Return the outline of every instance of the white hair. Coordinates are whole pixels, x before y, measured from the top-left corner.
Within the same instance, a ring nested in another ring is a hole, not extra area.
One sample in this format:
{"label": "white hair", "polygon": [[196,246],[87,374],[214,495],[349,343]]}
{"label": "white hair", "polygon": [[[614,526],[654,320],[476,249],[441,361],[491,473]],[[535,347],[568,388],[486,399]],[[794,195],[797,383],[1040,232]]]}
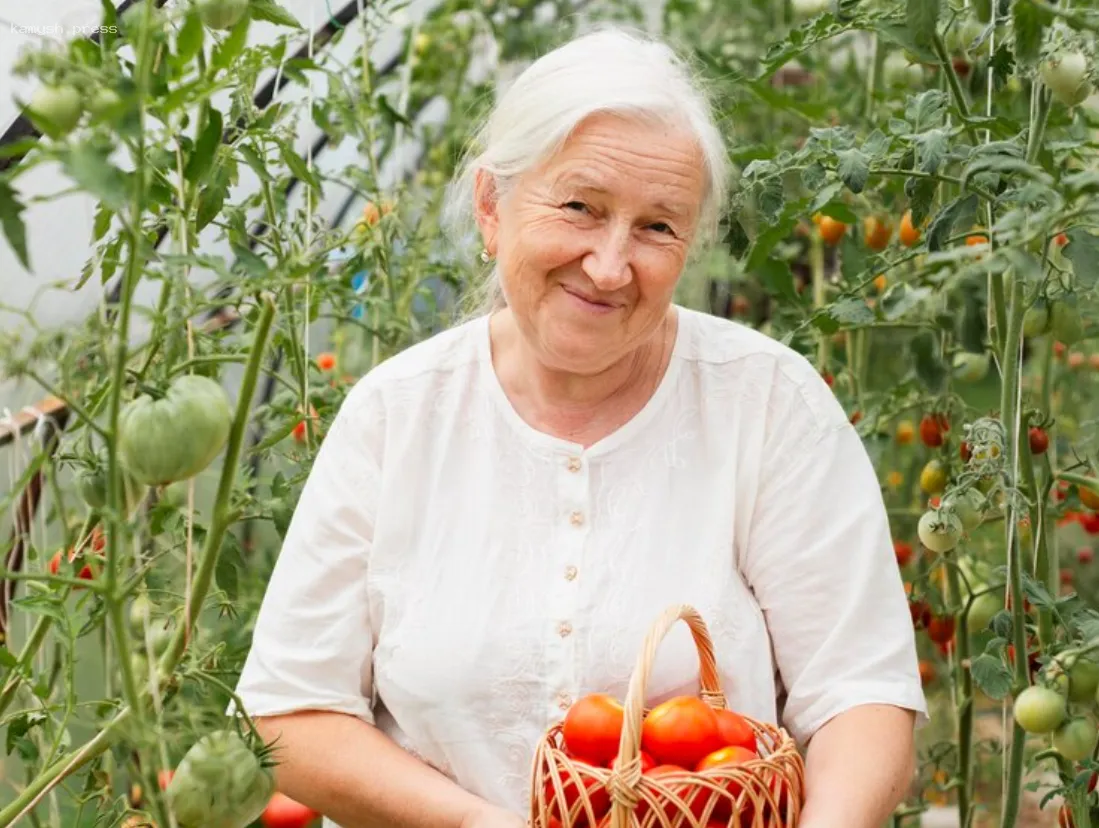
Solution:
{"label": "white hair", "polygon": [[[477,228],[473,219],[474,188],[478,169],[494,175],[497,195],[502,198],[517,178],[555,154],[587,117],[600,113],[655,119],[687,129],[697,141],[704,161],[705,183],[697,230],[690,244],[693,252],[714,238],[727,194],[729,165],[725,145],[700,76],[666,44],[637,30],[605,23],[542,56],[525,69],[504,92],[476,134],[448,188],[443,218],[461,244]],[[473,293],[474,312],[484,312],[503,303],[495,268]]]}

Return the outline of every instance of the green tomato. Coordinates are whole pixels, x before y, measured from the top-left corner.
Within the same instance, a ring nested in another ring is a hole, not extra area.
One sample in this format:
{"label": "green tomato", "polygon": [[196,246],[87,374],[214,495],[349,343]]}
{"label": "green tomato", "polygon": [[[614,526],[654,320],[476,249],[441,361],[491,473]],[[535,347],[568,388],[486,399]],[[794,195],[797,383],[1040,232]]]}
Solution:
{"label": "green tomato", "polygon": [[131,603],[129,614],[129,624],[132,635],[140,640],[144,640],[146,622],[152,620],[154,605],[148,597],[142,594],[137,596]]}
{"label": "green tomato", "polygon": [[243,828],[259,818],[275,790],[275,781],[271,772],[263,766],[241,736],[229,730],[219,730],[204,736],[190,748],[179,764],[166,791],[168,802],[181,828]]}
{"label": "green tomato", "polygon": [[34,93],[27,107],[27,114],[35,125],[44,133],[59,136],[69,133],[78,123],[83,112],[83,101],[81,95],[75,88],[68,86],[41,85]]}
{"label": "green tomato", "polygon": [[967,351],[958,351],[953,358],[953,376],[961,382],[970,383],[980,382],[987,376],[990,366],[990,354],[987,352],[980,354]]}
{"label": "green tomato", "polygon": [[1066,666],[1062,666],[1068,679],[1067,695],[1070,702],[1085,703],[1091,701],[1099,688],[1099,664],[1082,657],[1076,659]]}
{"label": "green tomato", "polygon": [[903,52],[895,51],[887,55],[882,64],[882,74],[885,85],[917,88],[923,85],[924,79],[924,68],[918,63],[910,62]]}
{"label": "green tomato", "polygon": [[1082,319],[1074,296],[1056,299],[1052,304],[1050,324],[1050,330],[1055,340],[1070,346],[1080,341],[1084,336],[1084,329]]}
{"label": "green tomato", "polygon": [[94,119],[101,119],[110,114],[119,107],[122,102],[122,98],[113,90],[109,88],[103,88],[96,91],[87,102],[87,109]]}
{"label": "green tomato", "polygon": [[917,533],[921,543],[929,550],[936,553],[945,553],[955,548],[959,542],[963,529],[960,520],[953,513],[939,510],[929,510],[922,515],[918,522]]}
{"label": "green tomato", "polygon": [[1073,762],[1079,762],[1091,756],[1099,739],[1099,731],[1090,719],[1083,717],[1075,717],[1065,722],[1054,731],[1051,741],[1053,748],[1067,760]]}
{"label": "green tomato", "polygon": [[248,0],[197,0],[196,4],[199,16],[204,25],[211,29],[225,30],[233,28],[244,16],[248,9]]}
{"label": "green tomato", "polygon": [[964,531],[970,532],[977,528],[983,521],[982,507],[983,499],[980,493],[972,489],[968,489],[964,491],[949,495],[943,499],[943,508],[952,511],[959,519]]}
{"label": "green tomato", "polygon": [[[76,472],[74,480],[79,494],[88,506],[93,509],[103,509],[108,503],[108,462],[106,456],[101,454],[92,468],[82,467]],[[132,515],[133,511],[145,496],[147,487],[123,469],[122,474],[124,508],[127,515]]]}
{"label": "green tomato", "polygon": [[1049,306],[1045,299],[1041,298],[1026,310],[1023,321],[1023,333],[1028,338],[1033,338],[1043,335],[1049,330],[1050,316]]}
{"label": "green tomato", "polygon": [[1052,732],[1060,726],[1067,716],[1067,708],[1065,698],[1054,690],[1045,686],[1033,685],[1023,690],[1014,701],[1014,720],[1028,733],[1035,734]]}
{"label": "green tomato", "polygon": [[979,633],[986,630],[994,617],[1003,609],[1004,604],[1002,599],[995,593],[987,592],[976,597],[970,605],[967,615],[968,628],[971,633]]}
{"label": "green tomato", "polygon": [[1043,82],[1050,90],[1053,97],[1065,106],[1072,107],[1084,101],[1090,94],[1092,89],[1089,74],[1088,58],[1080,51],[1074,50],[1061,53],[1042,61],[1039,67],[1039,73]]}
{"label": "green tomato", "polygon": [[185,375],[174,380],[163,398],[156,400],[145,394],[128,403],[120,415],[118,449],[124,465],[138,481],[147,485],[162,485],[191,478],[207,467],[220,452],[226,443],[232,422],[232,413],[227,395],[216,381],[197,375]]}

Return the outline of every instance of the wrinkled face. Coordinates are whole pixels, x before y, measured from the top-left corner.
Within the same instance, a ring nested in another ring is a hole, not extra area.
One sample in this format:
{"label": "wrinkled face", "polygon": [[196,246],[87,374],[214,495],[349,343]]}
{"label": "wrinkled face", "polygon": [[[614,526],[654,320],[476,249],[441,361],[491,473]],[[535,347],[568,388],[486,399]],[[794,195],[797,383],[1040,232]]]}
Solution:
{"label": "wrinkled face", "polygon": [[477,187],[477,214],[487,250],[496,257],[504,294],[520,330],[543,364],[553,370],[589,375],[604,370],[647,340],[665,318],[697,224],[705,185],[703,158],[695,140],[686,131],[601,113],[586,119],[557,154],[519,179],[498,202],[489,176],[481,175]]}

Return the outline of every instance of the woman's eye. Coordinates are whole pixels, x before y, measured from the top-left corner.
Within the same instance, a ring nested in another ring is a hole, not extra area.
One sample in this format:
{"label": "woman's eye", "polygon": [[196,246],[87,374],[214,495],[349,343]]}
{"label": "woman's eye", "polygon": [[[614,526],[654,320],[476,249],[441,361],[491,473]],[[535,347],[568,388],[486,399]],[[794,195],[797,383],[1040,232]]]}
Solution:
{"label": "woman's eye", "polygon": [[661,222],[656,222],[658,223],[651,224],[649,228],[655,229],[659,233],[673,234],[672,228],[668,224]]}
{"label": "woman's eye", "polygon": [[576,201],[567,202],[565,206],[570,209],[583,211],[587,209],[586,205],[582,202]]}

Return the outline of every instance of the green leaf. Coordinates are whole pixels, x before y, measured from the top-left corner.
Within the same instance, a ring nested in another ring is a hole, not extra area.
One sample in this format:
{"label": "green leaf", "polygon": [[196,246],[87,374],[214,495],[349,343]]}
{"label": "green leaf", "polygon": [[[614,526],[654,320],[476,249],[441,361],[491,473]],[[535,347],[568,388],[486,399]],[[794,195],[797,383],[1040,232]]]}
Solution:
{"label": "green leaf", "polygon": [[392,124],[400,123],[408,127],[412,126],[409,120],[392,106],[384,94],[378,94],[375,99],[383,114],[387,116]]}
{"label": "green leaf", "polygon": [[[44,593],[43,594],[31,595],[14,600],[12,604],[29,613],[47,616],[56,621],[61,628],[67,628],[68,624],[63,605],[56,594]],[[63,566],[58,574],[69,575],[76,575],[73,571],[66,572]]]}
{"label": "green leaf", "polygon": [[768,225],[766,229],[758,234],[750,250],[745,266],[747,270],[752,271],[761,268],[776,244],[785,239],[796,224],[796,219],[788,218],[774,224]]}
{"label": "green leaf", "polygon": [[943,390],[948,373],[939,352],[937,336],[930,331],[923,330],[916,334],[910,342],[910,348],[914,361],[914,366],[917,376],[932,393],[937,393]]}
{"label": "green leaf", "polygon": [[1024,572],[1022,575],[1022,584],[1024,592],[1034,606],[1038,608],[1046,608],[1051,609],[1055,607],[1056,601],[1044,584],[1040,583]]}
{"label": "green leaf", "polygon": [[723,240],[723,242],[728,248],[731,254],[738,259],[742,257],[747,250],[750,244],[750,240],[742,224],[738,218],[734,216],[729,219],[728,228]]}
{"label": "green leaf", "polygon": [[131,176],[109,162],[107,152],[86,143],[79,144],[62,154],[62,165],[66,172],[80,187],[115,211],[121,211],[126,207],[128,183]]}
{"label": "green leaf", "polygon": [[843,188],[842,182],[834,181],[825,186],[817,192],[809,206],[808,211],[810,215],[822,210],[827,204],[840,195]]}
{"label": "green leaf", "polygon": [[282,158],[296,178],[311,188],[317,195],[321,194],[321,183],[314,171],[309,168],[304,160],[297,154],[289,143],[281,139],[276,139]]}
{"label": "green leaf", "polygon": [[177,37],[176,45],[177,49],[176,60],[177,65],[183,66],[189,63],[202,50],[205,34],[205,29],[197,12],[193,8],[187,15]]}
{"label": "green leaf", "polygon": [[237,539],[231,532],[225,532],[215,569],[215,579],[219,588],[225,592],[229,600],[235,600],[238,594],[239,572],[244,565],[241,548]]}
{"label": "green leaf", "polygon": [[246,247],[236,243],[231,244],[233,252],[237,258],[237,263],[243,266],[244,269],[254,276],[261,277],[267,276],[271,271],[264,260]]}
{"label": "green leaf", "polygon": [[788,263],[777,259],[768,258],[764,263],[753,271],[759,279],[761,285],[769,294],[783,298],[797,304],[801,304],[802,300],[795,288],[792,272]]}
{"label": "green leaf", "polygon": [[93,231],[93,241],[100,241],[109,229],[114,213],[111,209],[101,202],[97,204],[94,220]]}
{"label": "green leaf", "polygon": [[892,142],[890,137],[885,134],[879,129],[875,128],[873,132],[868,136],[862,147],[863,151],[870,157],[872,161],[879,161],[888,154]]}
{"label": "green leaf", "polygon": [[1043,15],[1032,3],[1021,0],[1012,4],[1012,10],[1015,36],[1014,45],[1014,56],[1018,63],[1031,66],[1037,63],[1040,55],[1043,39]]}
{"label": "green leaf", "polygon": [[1006,640],[1011,640],[1013,636],[1013,621],[1011,612],[1005,609],[998,612],[993,618],[990,625],[996,636]]}
{"label": "green leaf", "polygon": [[200,232],[220,213],[230,185],[230,177],[229,172],[223,164],[217,164],[211,179],[199,192],[196,216],[196,233]]}
{"label": "green leaf", "polygon": [[22,217],[25,207],[19,199],[16,192],[6,180],[0,179],[0,225],[9,244],[25,270],[31,270],[26,242],[25,224]]}
{"label": "green leaf", "polygon": [[898,320],[910,311],[916,308],[931,295],[932,291],[928,288],[915,288],[902,283],[887,291],[881,300],[880,306],[883,316],[890,321]]}
{"label": "green leaf", "polygon": [[[815,161],[803,169],[801,176],[802,182],[807,190],[811,192],[817,192],[819,199],[821,188],[825,187],[828,177],[828,171],[819,161]],[[836,194],[842,187],[838,184],[834,184]],[[834,185],[827,185],[830,187]]]}
{"label": "green leaf", "polygon": [[16,667],[18,663],[18,659],[4,646],[0,644],[0,666],[6,670],[10,670]]}
{"label": "green leaf", "polygon": [[768,221],[774,221],[779,217],[785,205],[785,194],[781,179],[776,176],[764,180],[761,185],[757,197],[757,205],[763,216]]}
{"label": "green leaf", "polygon": [[1099,238],[1082,228],[1078,227],[1070,230],[1065,234],[1070,241],[1062,248],[1062,252],[1072,263],[1077,286],[1084,289],[1092,289],[1099,280]]}
{"label": "green leaf", "polygon": [[876,316],[863,299],[852,297],[838,300],[827,306],[827,313],[843,327],[855,327],[868,325],[876,322]]}
{"label": "green leaf", "polygon": [[249,9],[252,18],[269,22],[278,25],[299,29],[303,28],[300,22],[288,11],[273,0],[250,0]]}
{"label": "green leaf", "polygon": [[921,132],[940,123],[948,103],[948,96],[943,92],[936,89],[931,89],[908,98],[905,116],[914,131]]}
{"label": "green leaf", "polygon": [[917,44],[927,47],[933,42],[936,32],[940,14],[940,0],[907,0],[906,11],[906,20],[910,33]]}
{"label": "green leaf", "polygon": [[908,178],[904,185],[904,191],[909,200],[909,205],[912,212],[912,221],[914,225],[919,226],[929,214],[937,187],[936,180],[928,178]]}
{"label": "green leaf", "polygon": [[219,110],[211,105],[205,108],[206,118],[203,129],[187,162],[184,173],[184,178],[192,184],[199,183],[209,170],[219,146],[221,145],[223,132],[223,117]]}
{"label": "green leaf", "polygon": [[1002,660],[987,653],[983,653],[972,661],[971,670],[974,682],[986,695],[995,700],[1005,699],[1010,692],[1013,682],[1012,674]]}
{"label": "green leaf", "polygon": [[929,44],[922,44],[917,42],[908,27],[900,25],[884,24],[879,21],[875,27],[878,32],[887,40],[913,54],[920,62],[928,64],[938,64],[938,57]]}
{"label": "green leaf", "polygon": [[966,351],[980,354],[985,352],[985,336],[987,324],[986,319],[987,309],[982,300],[982,293],[975,284],[969,283],[963,293],[964,307],[959,326],[959,342]]}
{"label": "green leaf", "polygon": [[819,212],[823,215],[828,216],[851,226],[857,225],[859,221],[857,214],[847,205],[841,202],[834,201],[820,207]]}
{"label": "green leaf", "polygon": [[859,149],[854,148],[837,152],[839,161],[838,174],[851,192],[857,194],[862,192],[868,180],[870,158]]}
{"label": "green leaf", "polygon": [[959,219],[963,219],[963,226],[971,226],[975,218],[978,200],[976,195],[969,194],[953,200],[939,211],[931,223],[927,234],[929,251],[933,252],[943,249],[946,240],[950,238]]}
{"label": "green leaf", "polygon": [[223,39],[215,49],[211,62],[214,69],[228,69],[241,54],[246,44],[248,31],[251,20],[250,15],[245,15],[230,31],[228,35]]}
{"label": "green leaf", "polygon": [[949,147],[949,132],[945,129],[940,128],[931,130],[920,135],[917,139],[919,169],[932,174],[936,173],[946,157]]}

